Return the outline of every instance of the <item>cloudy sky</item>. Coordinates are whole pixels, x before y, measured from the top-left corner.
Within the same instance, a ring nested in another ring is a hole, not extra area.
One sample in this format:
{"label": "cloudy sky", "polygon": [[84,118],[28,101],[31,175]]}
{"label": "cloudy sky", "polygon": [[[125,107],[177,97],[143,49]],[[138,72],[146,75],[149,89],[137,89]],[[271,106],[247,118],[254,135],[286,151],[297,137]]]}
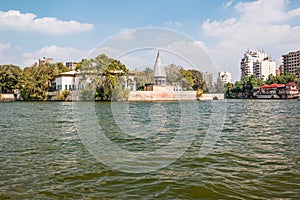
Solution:
{"label": "cloudy sky", "polygon": [[[247,48],[254,51],[263,50],[275,59],[278,67],[281,62],[281,55],[291,51],[300,50],[300,0],[216,0],[212,1],[202,0],[143,0],[53,0],[49,1],[43,0],[0,0],[0,64],[15,64],[23,68],[32,64],[42,57],[54,57],[55,61],[78,61],[86,57],[93,48],[120,32],[124,36],[128,36],[127,32],[131,33],[131,30],[147,27],[155,27],[173,29],[192,39],[195,43],[201,45],[220,70],[232,71],[234,80],[238,80],[240,76],[239,62]],[[137,62],[142,56],[135,55],[133,59]]]}

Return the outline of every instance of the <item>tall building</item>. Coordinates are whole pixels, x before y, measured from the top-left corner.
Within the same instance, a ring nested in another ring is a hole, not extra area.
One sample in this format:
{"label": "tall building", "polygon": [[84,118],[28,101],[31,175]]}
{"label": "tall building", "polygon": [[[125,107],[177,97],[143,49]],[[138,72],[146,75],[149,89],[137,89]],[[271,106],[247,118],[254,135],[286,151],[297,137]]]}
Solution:
{"label": "tall building", "polygon": [[54,63],[54,59],[52,58],[48,58],[44,57],[41,59],[39,59],[39,65],[46,64],[50,64]]}
{"label": "tall building", "polygon": [[269,57],[266,58],[260,62],[257,62],[254,66],[254,75],[255,77],[263,80],[267,80],[267,78],[271,75],[276,76],[276,62],[274,61]]}
{"label": "tall building", "polygon": [[70,62],[66,62],[66,66],[71,70],[74,71],[75,70],[78,63],[76,62],[68,61]]}
{"label": "tall building", "polygon": [[257,78],[258,78],[265,80],[269,77],[270,73],[271,74],[275,76],[276,74],[276,62],[271,59],[271,57],[268,57],[267,53],[266,53],[262,51],[255,52],[251,51],[248,50],[248,51],[244,53],[244,57],[242,58],[240,63],[241,67],[241,79],[247,76],[249,76],[253,75]]}
{"label": "tall building", "polygon": [[276,71],[276,75],[279,76],[284,73],[284,66],[282,63]]}
{"label": "tall building", "polygon": [[240,62],[241,68],[241,78],[245,78],[243,77],[254,75],[254,69],[255,65],[260,62],[267,57],[267,55],[266,53],[261,51],[257,52],[253,52],[248,50],[248,51],[244,53],[244,57],[241,60],[241,64]]}
{"label": "tall building", "polygon": [[213,74],[208,72],[203,72],[203,79],[207,85],[212,85],[213,83]]}
{"label": "tall building", "polygon": [[154,73],[154,77],[155,85],[166,85],[166,73],[161,60],[159,56],[159,52],[158,51],[157,55],[153,71]]}
{"label": "tall building", "polygon": [[222,71],[218,73],[218,82],[221,82],[225,84],[232,82],[232,77],[231,72],[226,71]]}
{"label": "tall building", "polygon": [[294,73],[296,72],[296,68],[299,67],[300,67],[300,50],[299,50],[295,52],[289,52],[288,54],[282,55],[282,59],[284,68],[284,72],[287,73]]}

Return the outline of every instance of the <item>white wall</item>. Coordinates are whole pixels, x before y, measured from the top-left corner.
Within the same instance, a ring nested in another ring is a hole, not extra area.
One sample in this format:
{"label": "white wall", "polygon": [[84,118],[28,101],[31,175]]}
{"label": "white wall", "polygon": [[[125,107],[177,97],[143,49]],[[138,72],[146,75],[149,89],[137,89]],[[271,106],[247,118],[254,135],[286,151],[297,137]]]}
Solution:
{"label": "white wall", "polygon": [[231,72],[226,71],[223,71],[219,72],[219,80],[224,83],[227,84],[225,83],[232,82]]}
{"label": "white wall", "polygon": [[56,85],[56,90],[71,90],[78,89],[78,83],[79,81],[75,79],[78,79],[78,77],[66,76],[62,76],[60,77],[59,77],[55,79]]}
{"label": "white wall", "polygon": [[276,76],[276,63],[275,61],[271,61],[265,60],[261,62],[260,72],[261,76],[264,79],[262,80],[266,80],[269,76],[269,75],[273,74],[272,75]]}

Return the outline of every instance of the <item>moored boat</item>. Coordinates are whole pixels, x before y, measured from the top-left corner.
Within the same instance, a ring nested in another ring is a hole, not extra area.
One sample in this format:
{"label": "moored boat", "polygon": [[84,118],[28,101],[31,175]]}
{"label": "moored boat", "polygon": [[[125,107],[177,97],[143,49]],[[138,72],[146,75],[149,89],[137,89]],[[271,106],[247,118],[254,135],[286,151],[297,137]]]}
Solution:
{"label": "moored boat", "polygon": [[296,84],[293,82],[286,84],[278,84],[264,85],[256,89],[253,93],[253,97],[259,99],[296,99],[300,98],[300,94]]}

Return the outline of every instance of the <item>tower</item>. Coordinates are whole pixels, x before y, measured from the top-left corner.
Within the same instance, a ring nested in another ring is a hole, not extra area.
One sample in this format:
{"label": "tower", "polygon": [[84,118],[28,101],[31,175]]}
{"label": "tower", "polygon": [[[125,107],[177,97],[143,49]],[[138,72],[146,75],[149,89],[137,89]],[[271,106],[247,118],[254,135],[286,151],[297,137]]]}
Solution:
{"label": "tower", "polygon": [[162,64],[162,62],[159,56],[159,52],[158,51],[157,55],[153,71],[154,73],[154,77],[155,85],[166,85],[166,75],[165,70]]}

